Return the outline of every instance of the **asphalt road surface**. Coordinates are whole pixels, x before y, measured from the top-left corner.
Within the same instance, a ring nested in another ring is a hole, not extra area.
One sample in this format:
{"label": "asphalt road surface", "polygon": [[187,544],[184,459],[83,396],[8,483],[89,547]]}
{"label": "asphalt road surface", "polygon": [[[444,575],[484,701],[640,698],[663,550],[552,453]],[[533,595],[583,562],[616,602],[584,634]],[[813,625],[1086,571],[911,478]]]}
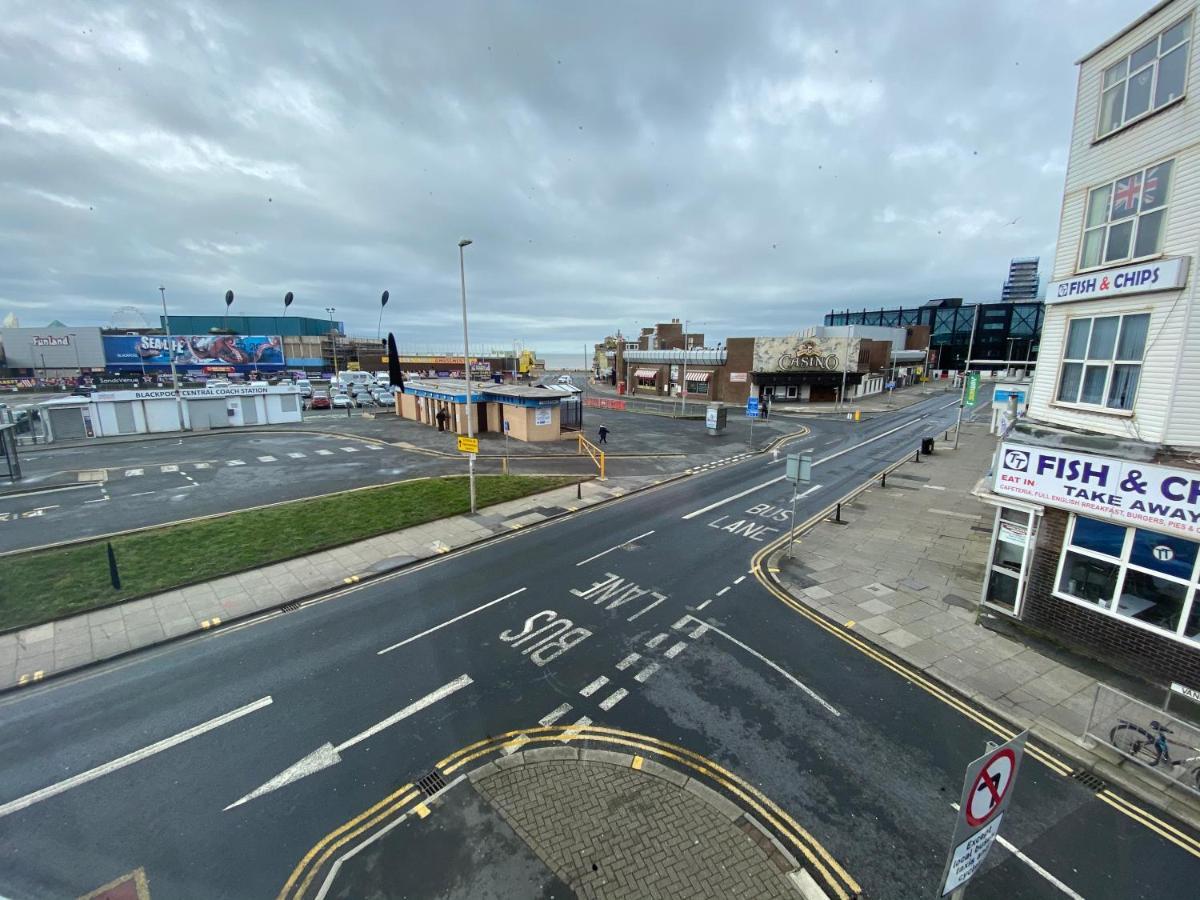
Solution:
{"label": "asphalt road surface", "polygon": [[[673,742],[718,762],[752,783],[792,815],[873,897],[928,897],[936,894],[964,768],[994,735],[965,715],[788,609],[750,575],[751,557],[785,529],[792,493],[778,464],[759,456],[443,558],[287,613],[140,655],[0,699],[0,894],[13,898],[75,897],[141,866],[156,897],[274,897],[315,842],[462,746],[552,718],[562,724],[587,720]],[[1103,803],[1085,786],[1028,757],[1001,833],[1024,857],[996,846],[969,891],[971,898],[1156,897],[1183,889],[1197,870],[1197,856]],[[953,421],[954,407],[937,398],[889,417],[824,431],[798,443],[814,452],[813,486],[796,503],[801,521]],[[531,637],[541,627],[559,636],[546,643]]]}
{"label": "asphalt road surface", "polygon": [[445,470],[445,464],[437,458],[405,452],[376,442],[335,435],[261,432],[241,435],[228,434],[49,450],[26,455],[21,464],[28,481],[35,484],[44,476],[65,472],[100,472],[102,480],[81,482],[61,489],[0,496],[0,551],[29,548],[52,542],[85,537],[369,485],[386,483]]}

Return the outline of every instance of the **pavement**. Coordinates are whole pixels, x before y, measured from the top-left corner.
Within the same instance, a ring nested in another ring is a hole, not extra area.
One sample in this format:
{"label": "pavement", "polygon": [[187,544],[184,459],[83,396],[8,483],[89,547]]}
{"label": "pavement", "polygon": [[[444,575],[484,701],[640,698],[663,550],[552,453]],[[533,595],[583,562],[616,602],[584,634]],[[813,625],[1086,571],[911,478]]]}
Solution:
{"label": "pavement", "polygon": [[[786,536],[794,493],[773,456],[756,455],[515,530],[233,625],[223,622],[191,636],[0,696],[0,893],[11,898],[78,897],[139,872],[155,897],[323,896],[392,834],[412,834],[414,851],[380,890],[383,896],[524,896],[499,874],[478,890],[424,889],[429,880],[476,859],[471,822],[496,825],[491,855],[543,893],[580,892],[606,878],[615,892],[632,869],[647,881],[678,860],[681,880],[697,862],[673,836],[674,812],[658,834],[643,830],[630,794],[671,801],[624,771],[656,762],[712,789],[704,839],[714,848],[711,871],[747,860],[719,822],[751,815],[767,834],[755,842],[773,862],[776,841],[828,898],[934,896],[947,854],[964,767],[1008,729],[975,702],[897,668],[895,659],[796,602],[768,578],[764,560]],[[973,898],[1108,896],[1155,899],[1166,886],[1185,886],[1200,857],[1200,836],[1185,823],[1131,800],[1119,785],[1100,791],[1071,776],[1074,763],[1038,739],[1031,743],[1000,837],[968,890]],[[795,501],[796,519],[806,521],[954,421],[954,402],[933,397],[898,414],[860,423],[825,422],[794,444],[814,452],[814,485]],[[547,747],[581,752],[522,789],[504,790],[506,762]],[[538,817],[574,838],[594,837],[587,866],[561,864],[576,845],[541,841]],[[596,788],[594,762],[622,770]],[[560,806],[571,803],[578,822],[553,821]],[[630,759],[584,756],[583,751],[621,753]],[[921,464],[932,477],[945,453]],[[455,782],[482,767],[475,783]]]}
{"label": "pavement", "polygon": [[790,556],[783,548],[771,555],[768,565],[778,569],[777,579],[793,598],[1002,718],[1075,759],[1085,768],[1200,828],[1200,798],[1123,761],[1115,749],[1083,738],[1100,682],[1159,705],[1162,691],[1106,666],[1015,630],[1002,615],[980,604],[994,511],[971,494],[990,467],[997,440],[982,423],[963,428],[957,451],[952,442],[939,441],[933,459],[906,463],[841,507],[841,524],[825,518],[803,533]]}
{"label": "pavement", "polygon": [[411,897],[500,898],[578,897],[599,900],[640,900],[647,897],[712,898],[750,897],[763,900],[815,900],[826,896],[791,854],[773,839],[756,818],[717,794],[700,779],[637,754],[560,746],[520,751],[478,767],[397,820],[395,828],[346,857],[329,882],[328,897],[363,900],[396,896],[398,884]]}

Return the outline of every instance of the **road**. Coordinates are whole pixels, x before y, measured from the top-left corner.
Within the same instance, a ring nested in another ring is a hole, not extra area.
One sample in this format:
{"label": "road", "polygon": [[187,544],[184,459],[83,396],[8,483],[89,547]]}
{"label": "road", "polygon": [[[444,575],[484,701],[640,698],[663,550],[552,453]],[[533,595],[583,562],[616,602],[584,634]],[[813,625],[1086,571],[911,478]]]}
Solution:
{"label": "road", "polygon": [[[942,868],[964,767],[994,734],[959,711],[781,604],[750,572],[752,557],[785,529],[791,490],[769,455],[733,464],[435,561],[286,613],[137,656],[0,699],[0,894],[14,898],[74,897],[141,866],[157,897],[275,897],[299,861],[321,838],[467,744],[552,719],[560,724],[587,720],[678,744],[742,776],[787,811],[873,897],[932,897]],[[1101,802],[1091,789],[1030,758],[1001,833],[1025,858],[997,847],[970,889],[971,898],[1069,897],[1051,878],[1084,897],[1155,898],[1196,871],[1197,856]],[[951,423],[955,409],[937,398],[894,415],[855,426],[831,425],[797,445],[813,448],[815,488],[796,503],[800,521]]]}

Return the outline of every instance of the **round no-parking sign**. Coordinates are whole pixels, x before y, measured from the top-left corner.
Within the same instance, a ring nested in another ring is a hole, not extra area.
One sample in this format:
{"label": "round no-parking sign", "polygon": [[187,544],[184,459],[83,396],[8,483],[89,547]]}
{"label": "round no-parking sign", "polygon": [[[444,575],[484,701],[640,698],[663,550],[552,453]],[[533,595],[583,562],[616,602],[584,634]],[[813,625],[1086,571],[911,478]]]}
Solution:
{"label": "round no-parking sign", "polygon": [[1006,747],[997,751],[985,764],[977,776],[969,792],[964,809],[965,819],[972,828],[978,828],[986,824],[1001,807],[1004,799],[1013,784],[1016,767],[1016,756],[1012,749]]}

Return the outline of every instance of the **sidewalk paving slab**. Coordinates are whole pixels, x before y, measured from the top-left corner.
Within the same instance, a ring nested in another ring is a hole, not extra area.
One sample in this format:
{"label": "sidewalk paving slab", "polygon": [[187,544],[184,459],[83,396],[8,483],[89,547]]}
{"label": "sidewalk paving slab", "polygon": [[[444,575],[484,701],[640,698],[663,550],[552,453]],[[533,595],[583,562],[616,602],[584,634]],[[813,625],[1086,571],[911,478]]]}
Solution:
{"label": "sidewalk paving slab", "polygon": [[[1119,757],[1113,749],[1083,738],[1098,685],[1102,681],[1134,694],[1146,694],[1150,687],[1114,670],[1023,633],[980,603],[993,511],[970,493],[989,467],[996,441],[982,425],[964,425],[958,451],[940,440],[932,457],[919,464],[911,461],[890,475],[886,489],[876,485],[842,508],[843,526],[823,521],[801,535],[790,558],[779,550],[768,559],[780,585],[799,601],[978,703],[983,709],[1031,732],[1061,753],[1200,828],[1200,800],[1130,766],[1113,766]],[[892,487],[904,475],[926,478],[945,490],[913,492]],[[863,588],[876,583],[891,590],[874,595]],[[856,548],[853,556],[845,556],[848,545]],[[891,543],[904,547],[892,554]]]}

